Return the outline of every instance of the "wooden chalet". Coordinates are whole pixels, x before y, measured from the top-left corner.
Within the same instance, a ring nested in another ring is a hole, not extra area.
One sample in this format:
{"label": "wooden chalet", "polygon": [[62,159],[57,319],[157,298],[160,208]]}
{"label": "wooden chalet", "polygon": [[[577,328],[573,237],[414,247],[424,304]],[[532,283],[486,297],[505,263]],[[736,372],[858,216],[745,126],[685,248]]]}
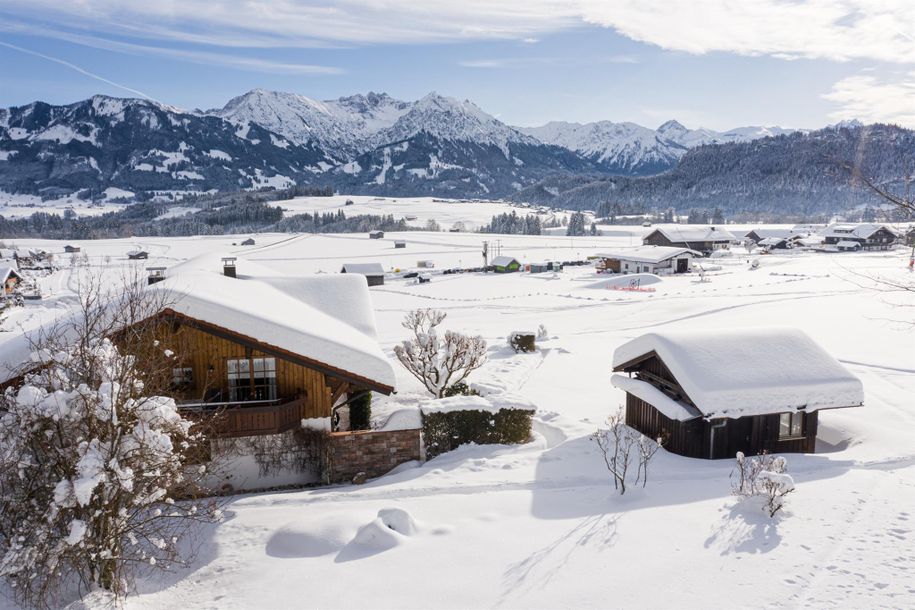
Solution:
{"label": "wooden chalet", "polygon": [[862,383],[799,329],[763,328],[693,332],[656,332],[641,336],[617,348],[614,354],[612,384],[626,393],[626,424],[652,438],[663,438],[665,450],[683,456],[709,459],[734,458],[738,451],[748,454],[815,451],[819,412],[826,409],[861,406],[863,402]]}
{"label": "wooden chalet", "polygon": [[80,253],[81,251],[81,247],[77,246],[70,245],[66,245],[65,247],[64,245],[64,252],[67,253]]}
{"label": "wooden chalet", "polygon": [[643,237],[643,245],[674,247],[684,248],[707,253],[717,249],[725,248],[737,240],[735,236],[726,230],[714,227],[694,226],[666,226],[657,228]]}
{"label": "wooden chalet", "polygon": [[129,260],[143,260],[148,259],[149,255],[148,252],[141,250],[133,250],[126,253]]}
{"label": "wooden chalet", "polygon": [[390,395],[394,387],[394,371],[374,338],[374,319],[365,282],[353,276],[271,277],[273,272],[243,261],[235,278],[220,272],[214,258],[213,271],[186,271],[179,266],[171,269],[169,277],[149,286],[148,290],[164,290],[182,296],[150,322],[161,326],[164,343],[180,358],[173,370],[174,395],[185,415],[219,413],[216,434],[229,437],[275,434],[298,428],[302,419],[331,417],[335,407],[368,390]]}
{"label": "wooden chalet", "polygon": [[824,234],[824,244],[834,246],[841,251],[872,250],[886,250],[890,248],[896,243],[898,236],[895,232],[885,225],[862,223],[858,224],[850,223],[833,223],[826,228]]}

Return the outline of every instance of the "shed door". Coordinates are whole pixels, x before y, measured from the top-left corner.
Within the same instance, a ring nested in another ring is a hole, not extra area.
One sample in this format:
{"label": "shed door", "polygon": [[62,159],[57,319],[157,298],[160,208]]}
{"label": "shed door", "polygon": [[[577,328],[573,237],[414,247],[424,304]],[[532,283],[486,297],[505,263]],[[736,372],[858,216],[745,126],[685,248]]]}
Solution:
{"label": "shed door", "polygon": [[688,271],[688,259],[684,258],[679,258],[681,259],[677,259],[677,263],[676,270],[677,273],[684,273]]}

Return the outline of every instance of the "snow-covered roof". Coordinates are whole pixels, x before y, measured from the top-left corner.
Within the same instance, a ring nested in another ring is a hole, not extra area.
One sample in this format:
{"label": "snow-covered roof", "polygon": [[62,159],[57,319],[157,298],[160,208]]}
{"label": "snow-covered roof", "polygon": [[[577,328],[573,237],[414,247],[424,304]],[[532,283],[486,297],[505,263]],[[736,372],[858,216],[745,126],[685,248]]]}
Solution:
{"label": "snow-covered roof", "polygon": [[379,263],[347,263],[342,266],[342,272],[371,276],[384,275],[384,267]]}
{"label": "snow-covered roof", "polygon": [[672,242],[710,242],[708,241],[727,242],[733,241],[736,239],[734,235],[728,231],[717,227],[660,227],[655,230],[662,233],[666,238]]}
{"label": "snow-covered roof", "polygon": [[504,255],[502,256],[497,256],[491,260],[490,264],[494,266],[507,266],[514,262],[519,262],[513,257]]}
{"label": "snow-covered roof", "polygon": [[693,256],[702,257],[701,253],[687,248],[663,246],[642,246],[629,249],[610,251],[598,254],[599,258],[610,259],[616,259],[648,263],[658,263],[685,254]]}
{"label": "snow-covered roof", "polygon": [[786,241],[786,238],[774,237],[768,237],[760,240],[758,243],[759,246],[775,246]]}
{"label": "snow-covered roof", "polygon": [[773,238],[782,239],[792,239],[799,238],[804,236],[802,232],[792,229],[775,229],[758,228],[747,232],[745,236],[753,233],[761,239]]}
{"label": "snow-covered roof", "polygon": [[822,409],[863,405],[863,387],[861,381],[798,328],[763,328],[702,331],[657,331],[643,335],[620,346],[613,353],[613,370],[653,352],[662,360],[691,400],[706,417],[737,417],[800,410],[810,412]]}
{"label": "snow-covered roof", "polygon": [[18,278],[21,278],[18,272],[13,266],[0,266],[0,283],[5,283],[9,278],[12,275]]}
{"label": "snow-covered roof", "polygon": [[236,278],[224,276],[219,256],[205,255],[171,268],[167,280],[150,285],[149,290],[166,290],[175,301],[169,308],[190,318],[220,327],[351,375],[392,389],[395,383],[394,372],[390,362],[380,348],[375,337],[374,317],[365,280],[356,275],[318,275],[303,277],[282,276],[251,261],[240,259]]}
{"label": "snow-covered roof", "polygon": [[649,383],[620,374],[612,374],[611,379],[612,385],[639,398],[655,407],[659,411],[668,418],[679,421],[685,421],[702,417],[702,413],[694,407],[681,401],[674,400],[659,389]]}
{"label": "snow-covered roof", "polygon": [[861,243],[856,241],[846,240],[841,240],[836,243],[837,247],[852,248],[857,248],[861,247]]}
{"label": "snow-covered roof", "polygon": [[839,238],[846,237],[851,237],[861,239],[868,239],[875,233],[882,229],[888,230],[891,234],[896,235],[896,232],[891,228],[885,225],[872,223],[833,223],[826,228],[824,233],[826,237],[835,237]]}

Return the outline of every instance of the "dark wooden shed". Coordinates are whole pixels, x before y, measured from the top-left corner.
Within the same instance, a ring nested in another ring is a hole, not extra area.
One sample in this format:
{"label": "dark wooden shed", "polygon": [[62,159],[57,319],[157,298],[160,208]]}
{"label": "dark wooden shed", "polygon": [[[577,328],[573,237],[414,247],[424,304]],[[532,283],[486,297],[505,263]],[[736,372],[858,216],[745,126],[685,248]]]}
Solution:
{"label": "dark wooden shed", "polygon": [[614,355],[613,371],[612,384],[626,393],[626,424],[652,438],[663,438],[665,450],[684,456],[709,459],[733,458],[738,451],[751,456],[762,453],[815,452],[819,410],[863,405],[863,391],[860,381],[800,330],[770,329],[650,333],[621,346]]}

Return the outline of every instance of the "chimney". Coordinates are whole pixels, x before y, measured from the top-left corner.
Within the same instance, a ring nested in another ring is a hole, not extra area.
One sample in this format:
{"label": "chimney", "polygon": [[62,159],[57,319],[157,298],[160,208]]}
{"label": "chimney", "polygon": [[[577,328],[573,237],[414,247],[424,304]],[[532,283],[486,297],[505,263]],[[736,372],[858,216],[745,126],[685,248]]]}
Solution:
{"label": "chimney", "polygon": [[165,280],[165,267],[147,267],[146,269],[148,273],[148,285],[151,285],[161,281]]}
{"label": "chimney", "polygon": [[222,259],[224,275],[233,278],[237,277],[236,274],[236,257],[226,257]]}

